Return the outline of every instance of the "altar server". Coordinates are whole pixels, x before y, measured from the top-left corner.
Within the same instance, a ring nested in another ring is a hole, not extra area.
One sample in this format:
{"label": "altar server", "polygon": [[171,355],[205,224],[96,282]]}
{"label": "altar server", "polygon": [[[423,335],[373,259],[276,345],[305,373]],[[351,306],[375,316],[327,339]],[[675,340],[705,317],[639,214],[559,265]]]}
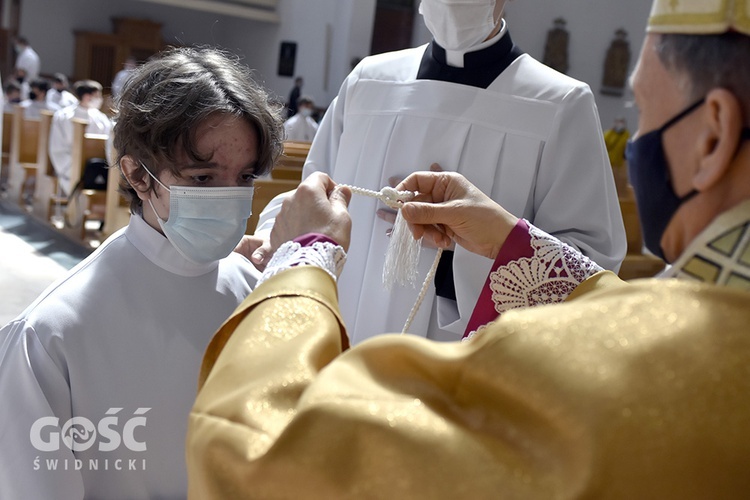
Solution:
{"label": "altar server", "polygon": [[[348,76],[321,123],[303,171],[303,178],[318,170],[330,174],[334,181],[376,190],[417,170],[427,170],[434,162],[446,170],[460,172],[499,203],[575,247],[607,269],[617,270],[626,252],[625,233],[593,95],[587,85],[547,68],[514,45],[503,16],[504,0],[423,0],[419,8],[434,39],[427,46],[365,58]],[[375,199],[355,197],[350,207],[353,223],[351,258],[340,282],[342,313],[352,331],[355,344],[382,331],[400,331],[418,292],[410,287],[386,290],[381,283],[390,223],[376,217],[379,204]],[[444,255],[435,281],[436,289],[428,294],[409,332],[441,340],[458,340],[464,332],[482,282],[492,262],[459,248]],[[256,236],[266,239],[273,223],[273,202],[262,216]],[[418,276],[426,276],[436,250],[423,249]],[[266,245],[257,252],[268,254]]]}
{"label": "altar server", "polygon": [[185,498],[187,485],[184,458],[184,437],[202,353],[214,331],[247,295],[257,280],[255,266],[232,250],[243,235],[251,212],[254,177],[268,173],[281,148],[282,122],[264,90],[251,79],[248,68],[218,50],[182,48],[161,55],[137,69],[124,88],[114,133],[119,167],[124,175],[120,188],[129,200],[132,214],[129,225],[112,236],[61,280],[53,284],[24,312],[0,331],[0,499],[108,499]]}

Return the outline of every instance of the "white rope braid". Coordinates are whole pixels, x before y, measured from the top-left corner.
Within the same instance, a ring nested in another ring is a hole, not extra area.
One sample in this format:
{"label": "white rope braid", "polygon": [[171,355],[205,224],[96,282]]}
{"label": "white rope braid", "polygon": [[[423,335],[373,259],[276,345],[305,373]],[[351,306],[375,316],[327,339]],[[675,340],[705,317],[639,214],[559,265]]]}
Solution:
{"label": "white rope braid", "polygon": [[[386,288],[390,290],[395,282],[400,285],[410,284],[416,286],[419,258],[421,247],[421,240],[415,240],[412,235],[405,220],[402,216],[400,208],[404,203],[412,200],[416,197],[416,193],[409,191],[399,191],[391,187],[384,187],[380,192],[350,185],[342,184],[341,186],[348,187],[353,193],[378,199],[392,209],[397,210],[397,216],[390,239],[383,272],[383,282]],[[435,259],[423,283],[415,304],[412,308],[401,333],[407,333],[412,322],[423,302],[430,284],[434,278],[442,253],[442,249],[438,249]]]}

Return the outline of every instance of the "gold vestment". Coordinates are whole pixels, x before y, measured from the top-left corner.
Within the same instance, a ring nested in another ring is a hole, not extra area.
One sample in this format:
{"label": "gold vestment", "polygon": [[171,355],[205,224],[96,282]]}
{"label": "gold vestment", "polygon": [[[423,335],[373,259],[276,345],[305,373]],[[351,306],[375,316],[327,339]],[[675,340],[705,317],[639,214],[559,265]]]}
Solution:
{"label": "gold vestment", "polygon": [[730,498],[750,491],[750,293],[728,287],[671,280],[645,280],[628,285],[609,272],[599,273],[577,288],[567,303],[508,312],[467,343],[439,344],[411,336],[382,335],[340,354],[347,337],[338,313],[335,282],[323,270],[299,266],[264,282],[219,330],[204,359],[198,398],[191,413],[187,453],[191,497],[196,499],[269,498],[442,498],[461,499],[506,498],[530,499],[573,498]]}

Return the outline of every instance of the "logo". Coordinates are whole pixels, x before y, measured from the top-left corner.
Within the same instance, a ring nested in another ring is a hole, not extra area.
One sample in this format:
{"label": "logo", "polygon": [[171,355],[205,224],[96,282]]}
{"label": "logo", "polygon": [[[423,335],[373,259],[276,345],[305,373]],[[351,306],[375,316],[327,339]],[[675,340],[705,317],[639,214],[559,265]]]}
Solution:
{"label": "logo", "polygon": [[40,452],[52,452],[57,451],[63,446],[74,452],[83,452],[96,446],[99,452],[111,452],[124,445],[128,450],[135,452],[142,452],[147,450],[146,442],[137,440],[137,429],[146,426],[147,419],[145,415],[151,408],[138,408],[120,427],[120,418],[117,414],[122,411],[122,408],[110,408],[103,417],[96,424],[86,417],[74,416],[60,426],[59,418],[50,416],[37,419],[30,428],[30,443]]}

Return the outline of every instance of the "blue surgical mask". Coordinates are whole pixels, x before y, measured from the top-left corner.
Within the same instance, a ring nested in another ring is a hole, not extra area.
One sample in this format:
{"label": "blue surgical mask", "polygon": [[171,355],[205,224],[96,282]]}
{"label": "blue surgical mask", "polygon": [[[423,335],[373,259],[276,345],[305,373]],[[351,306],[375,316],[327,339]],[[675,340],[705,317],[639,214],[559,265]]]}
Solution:
{"label": "blue surgical mask", "polygon": [[200,264],[215,262],[228,256],[241,240],[246,231],[247,220],[251,216],[254,187],[212,187],[166,186],[160,181],[141,163],[150,176],[170,193],[170,213],[166,222],[159,215],[150,199],[149,203],[157,217],[160,226],[164,234],[177,251],[188,260]]}
{"label": "blue surgical mask", "polygon": [[[646,134],[627,144],[626,153],[630,181],[634,188],[640,221],[645,244],[648,250],[666,261],[667,260],[661,247],[661,239],[669,223],[680,206],[699,193],[695,189],[681,197],[677,196],[671,182],[668,163],[663,145],[663,133],[705,103],[705,99],[701,99],[678,114],[659,129]],[[750,129],[744,128],[742,134],[742,140],[750,139]]]}

